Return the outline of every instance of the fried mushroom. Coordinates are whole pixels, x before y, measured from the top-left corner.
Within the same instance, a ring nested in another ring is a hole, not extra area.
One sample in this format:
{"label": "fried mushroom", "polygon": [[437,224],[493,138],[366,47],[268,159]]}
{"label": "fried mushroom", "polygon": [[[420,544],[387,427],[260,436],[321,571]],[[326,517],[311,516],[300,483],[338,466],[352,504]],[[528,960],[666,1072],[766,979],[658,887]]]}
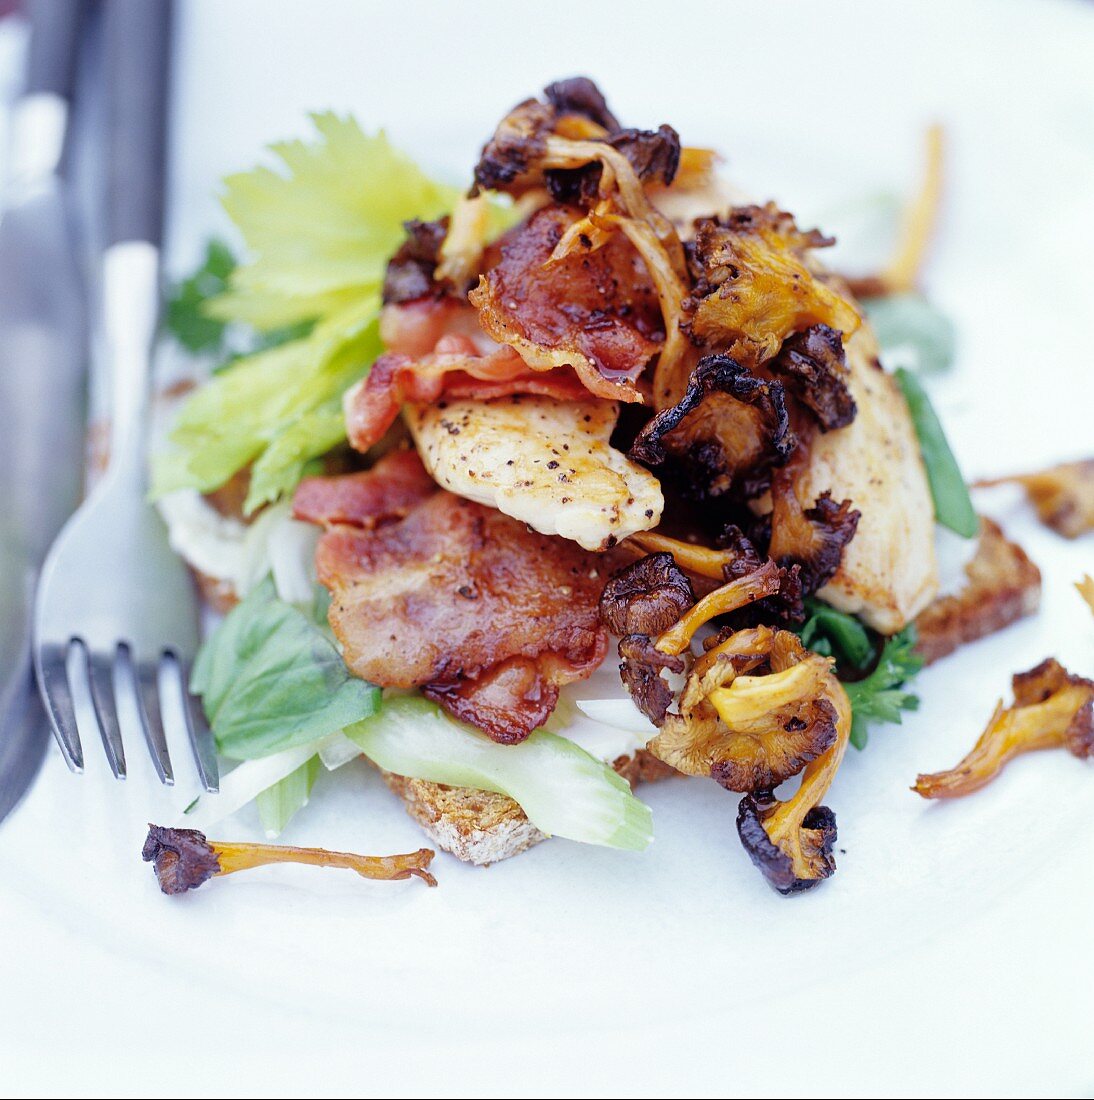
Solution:
{"label": "fried mushroom", "polygon": [[785,464],[797,443],[788,416],[782,383],[761,378],[729,355],[713,354],[700,359],[679,402],[659,412],[639,433],[628,454],[634,460],[652,467],[663,465],[671,456],[683,462],[710,495],[718,495],[735,490],[746,496],[758,492],[773,467]]}
{"label": "fried mushroom", "polygon": [[671,553],[661,552],[650,554],[624,568],[606,584],[600,600],[600,619],[615,635],[644,634],[648,636],[659,635],[671,628],[694,603],[695,599],[690,581],[677,566]]}
{"label": "fried mushroom", "polygon": [[531,188],[542,184],[542,173],[538,165],[546,150],[546,140],[556,121],[556,112],[552,106],[531,98],[517,105],[503,118],[484,147],[474,170],[475,192],[481,189],[503,191],[519,196]]}
{"label": "fried mushroom", "polygon": [[783,895],[798,893],[815,886],[836,871],[833,849],[837,835],[835,815],[827,806],[815,806],[799,817],[793,804],[780,802],[766,792],[760,796],[746,795],[739,804],[737,822],[738,835],[749,857],[772,887]]}
{"label": "fried mushroom", "polygon": [[795,470],[788,467],[775,472],[772,482],[772,508],[770,523],[769,555],[782,566],[798,565],[803,595],[811,595],[824,585],[838,570],[846,546],[854,536],[860,517],[849,501],[835,502],[826,490],[810,508],[804,508],[798,499],[794,486]]}
{"label": "fried mushroom", "polygon": [[544,89],[544,96],[559,115],[572,114],[583,116],[610,134],[621,129],[619,122],[610,110],[602,93],[596,84],[589,77],[579,76],[553,82]]}
{"label": "fried mushroom", "polygon": [[660,725],[673,699],[673,693],[661,675],[662,671],[684,672],[685,664],[679,656],[658,651],[651,637],[666,632],[694,604],[694,595],[690,581],[677,566],[671,554],[661,552],[645,556],[617,573],[606,585],[600,601],[600,619],[612,633],[623,636],[618,647],[621,677],[637,707],[656,725]]}
{"label": "fried mushroom", "polygon": [[738,835],[749,857],[772,887],[785,896],[812,888],[832,875],[836,869],[833,848],[837,836],[835,815],[829,808],[820,804],[839,768],[849,740],[851,723],[851,708],[845,690],[830,672],[825,696],[835,715],[836,738],[829,748],[805,766],[797,792],[782,802],[769,791],[746,795],[739,804],[737,823]]}
{"label": "fried mushroom", "polygon": [[822,432],[844,427],[852,422],[858,409],[848,387],[849,372],[846,363],[841,333],[826,325],[817,324],[784,340],[780,352],[769,364],[772,372],[782,377],[789,392],[811,412]]}
{"label": "fried mushroom", "polygon": [[1085,460],[1063,464],[1033,473],[978,481],[973,487],[987,487],[1010,482],[1021,484],[1043,523],[1067,538],[1076,538],[1094,528],[1094,457]]}
{"label": "fried mushroom", "polygon": [[736,632],[697,661],[680,696],[678,713],[667,715],[657,736],[648,744],[649,751],[684,774],[710,776],[727,789],[742,792],[768,791],[793,776],[836,742],[836,712],[824,695],[830,675],[830,660],[805,650],[794,634],[764,626]]}
{"label": "fried mushroom", "polygon": [[684,672],[686,665],[683,657],[662,653],[647,634],[628,634],[620,640],[618,648],[621,679],[637,708],[656,726],[661,726],[674,699],[674,693],[662,675],[663,670],[679,674]]}
{"label": "fried mushroom", "polygon": [[141,853],[143,861],[152,862],[162,893],[177,894],[199,887],[211,878],[272,863],[295,863],[351,869],[366,878],[381,880],[400,880],[415,876],[436,887],[436,880],[427,869],[436,854],[430,849],[421,849],[413,853],[382,857],[372,857],[321,849],[253,843],[229,843],[209,840],[199,830],[171,828],[151,824]]}
{"label": "fried mushroom", "polygon": [[849,336],[862,323],[853,306],[828,284],[809,264],[809,250],[834,243],[817,231],[801,232],[792,216],[770,203],[764,206],[734,207],[726,219],[704,219],[697,223],[695,236],[687,252],[695,287],[683,306],[688,317],[684,327],[699,346],[726,348],[738,359],[753,364],[775,357],[787,336],[820,323]]}
{"label": "fried mushroom", "polygon": [[449,219],[445,217],[435,221],[425,222],[415,219],[405,222],[406,239],[389,261],[383,285],[383,304],[400,303],[432,296],[440,297],[447,293],[446,287],[434,278],[441,258],[441,251],[448,231]]}
{"label": "fried mushroom", "polygon": [[[628,128],[599,139],[625,156],[630,163],[638,179],[645,184],[666,187],[670,186],[675,178],[681,160],[681,144],[679,135],[673,127],[663,124],[655,131]],[[544,173],[548,193],[555,202],[591,206],[601,195],[602,164],[595,160],[576,168],[549,169]]]}
{"label": "fried mushroom", "polygon": [[999,702],[985,730],[973,748],[960,763],[948,771],[919,775],[913,789],[924,798],[935,799],[959,797],[980,789],[996,777],[1010,759],[1024,752],[1061,747],[1083,760],[1094,755],[1094,681],[1070,674],[1057,660],[1049,658],[1031,670],[1012,676],[1014,705],[1007,709]]}

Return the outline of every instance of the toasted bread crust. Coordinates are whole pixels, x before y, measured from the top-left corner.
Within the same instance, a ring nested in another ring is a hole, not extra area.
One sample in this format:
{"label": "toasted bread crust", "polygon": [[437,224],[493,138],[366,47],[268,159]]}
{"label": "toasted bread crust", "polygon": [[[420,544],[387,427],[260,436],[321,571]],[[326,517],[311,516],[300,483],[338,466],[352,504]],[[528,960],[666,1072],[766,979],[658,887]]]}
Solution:
{"label": "toasted bread crust", "polygon": [[1041,592],[1041,573],[1018,544],[1007,539],[998,525],[988,518],[982,518],[980,543],[976,555],[964,570],[969,581],[957,594],[939,597],[916,618],[918,637],[917,648],[929,664],[947,655],[963,644],[986,636],[1037,610]]}
{"label": "toasted bread crust", "polygon": [[219,614],[225,615],[239,603],[239,598],[232,583],[226,579],[212,577],[191,566],[190,570],[195,580],[202,600]]}
{"label": "toasted bread crust", "polygon": [[[517,803],[505,795],[468,788],[459,788],[382,772],[385,784],[403,800],[408,813],[438,846],[464,861],[479,865],[487,865],[520,853],[547,838],[527,818]],[[614,761],[613,768],[633,785],[640,781],[652,781],[675,773],[673,769],[644,750],[640,750],[633,756],[623,756]]]}

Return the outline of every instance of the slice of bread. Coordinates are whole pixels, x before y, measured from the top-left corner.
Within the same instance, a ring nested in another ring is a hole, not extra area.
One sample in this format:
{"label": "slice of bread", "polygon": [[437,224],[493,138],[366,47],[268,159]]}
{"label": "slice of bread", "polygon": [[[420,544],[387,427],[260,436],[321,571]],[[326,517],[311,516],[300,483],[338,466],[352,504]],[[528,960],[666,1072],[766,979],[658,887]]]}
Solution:
{"label": "slice of bread", "polygon": [[[452,787],[420,779],[412,779],[382,771],[384,780],[390,789],[402,799],[410,816],[417,822],[437,846],[463,860],[478,865],[488,865],[517,854],[548,838],[528,820],[517,803],[507,796],[469,788]],[[633,785],[640,781],[651,781],[675,773],[673,769],[644,750],[640,750],[633,756],[621,756],[611,766]]]}
{"label": "slice of bread", "polygon": [[929,664],[947,655],[962,645],[988,635],[1037,610],[1040,601],[1041,579],[1040,571],[1019,546],[1006,538],[999,526],[990,519],[982,518],[980,542],[975,556],[964,569],[968,581],[956,594],[937,597],[916,619],[918,635],[917,648]]}

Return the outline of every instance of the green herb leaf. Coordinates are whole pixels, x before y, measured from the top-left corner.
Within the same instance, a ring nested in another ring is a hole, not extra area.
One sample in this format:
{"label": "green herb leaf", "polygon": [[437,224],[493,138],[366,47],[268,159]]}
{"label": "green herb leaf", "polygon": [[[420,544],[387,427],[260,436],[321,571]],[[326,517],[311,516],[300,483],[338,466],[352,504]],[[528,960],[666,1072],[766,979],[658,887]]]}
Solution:
{"label": "green herb leaf", "polygon": [[919,441],[932,495],[937,521],[965,538],[973,538],[979,532],[979,521],[973,508],[967,486],[947,441],[938,417],[923,387],[914,373],[902,368],[894,373],[904,394]]}
{"label": "green herb leaf", "polygon": [[883,351],[903,357],[906,353],[910,358],[913,369],[926,373],[938,373],[949,369],[954,361],[956,342],[954,326],[948,317],[918,294],[898,294],[865,301],[863,307]]}
{"label": "green herb leaf", "polygon": [[414,217],[431,219],[453,208],[459,190],[432,181],[404,154],[392,146],[383,132],[367,135],[354,119],[329,112],[311,115],[319,139],[311,142],[296,140],[274,144],[270,149],[280,163],[277,169],[264,166],[226,178],[223,206],[242,234],[252,259],[233,273],[228,293],[209,306],[215,316],[267,330],[319,318],[328,319],[363,299],[378,299],[387,261],[404,238],[403,222]]}
{"label": "green herb leaf", "polygon": [[267,577],[232,611],[203,645],[194,666],[191,687],[200,696],[221,753],[236,760],[251,760],[320,739],[375,713],[380,701],[379,689],[351,675],[334,644],[306,613],[276,598],[273,582]]}
{"label": "green herb leaf", "polygon": [[914,625],[909,625],[903,631],[886,639],[876,667],[863,679],[844,684],[852,706],[853,716],[851,743],[861,750],[867,742],[869,724],[876,722],[901,724],[903,711],[917,709],[920,701],[915,694],[905,689],[905,685],[923,666],[923,658],[915,651],[916,633]]}
{"label": "green herb leaf", "polygon": [[835,656],[841,665],[859,669],[867,667],[875,653],[875,648],[866,629],[858,619],[814,598],[806,600],[807,619],[799,631],[803,645],[825,656]]}
{"label": "green herb leaf", "polygon": [[263,830],[271,838],[279,835],[298,811],[307,805],[315,781],[322,769],[320,758],[316,755],[289,775],[260,793],[255,800]]}
{"label": "green herb leaf", "polygon": [[255,469],[245,508],[249,512],[295,487],[307,460],[324,454],[345,437],[341,416],[336,414],[343,392],[364,375],[381,349],[375,304],[363,303],[357,310],[355,330],[344,315],[320,326],[308,337],[241,359],[196,391],[179,410],[167,446],[153,457],[153,496],[185,487],[207,492],[219,487],[241,468],[254,461]]}
{"label": "green herb leaf", "polygon": [[[799,632],[803,645],[822,655],[836,657],[838,671],[852,705],[853,719],[850,741],[859,750],[867,744],[868,727],[871,722],[900,723],[902,710],[912,710],[918,706],[918,697],[902,688],[922,667],[923,659],[915,650],[916,635],[914,624],[879,644],[878,636],[867,630],[855,616],[841,612],[820,600],[811,598],[806,601],[807,617]],[[872,666],[870,674],[861,679],[843,679],[848,672],[852,675]]]}
{"label": "green herb leaf", "polygon": [[395,774],[507,794],[519,804],[535,826],[547,834],[616,848],[643,850],[652,841],[652,812],[634,796],[628,783],[606,765],[566,738],[538,730],[518,745],[500,745],[467,726],[446,717],[437,706],[416,695],[386,697],[380,713],[344,731],[380,767]]}
{"label": "green herb leaf", "polygon": [[403,222],[413,217],[432,218],[452,208],[459,192],[431,180],[381,134],[367,136],[353,119],[326,114],[312,116],[319,138],[313,142],[295,141],[272,146],[283,170],[261,167],[228,178],[223,204],[242,234],[252,258],[232,271],[218,298],[200,303],[201,316],[219,325],[247,326],[261,332],[251,353],[229,361],[210,382],[187,399],[173,426],[167,447],[153,461],[153,497],[181,488],[210,492],[248,464],[255,463],[246,508],[248,512],[291,491],[310,459],[323,455],[345,438],[339,404],[345,391],[366,374],[381,349],[378,326],[382,282],[387,261],[404,237]]}
{"label": "green herb leaf", "polygon": [[168,299],[165,315],[165,323],[169,332],[190,352],[222,353],[226,324],[225,320],[209,316],[205,311],[205,305],[211,299],[226,293],[229,278],[236,266],[236,261],[229,247],[222,241],[215,239],[208,242],[202,264],[192,275],[178,284]]}

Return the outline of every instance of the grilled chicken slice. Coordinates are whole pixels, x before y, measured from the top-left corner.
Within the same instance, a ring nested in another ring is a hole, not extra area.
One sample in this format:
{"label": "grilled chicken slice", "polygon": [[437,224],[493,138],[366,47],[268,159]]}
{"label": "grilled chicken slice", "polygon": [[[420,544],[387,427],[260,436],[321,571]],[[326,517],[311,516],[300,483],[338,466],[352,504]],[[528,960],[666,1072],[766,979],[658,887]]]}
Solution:
{"label": "grilled chicken slice", "polygon": [[842,611],[856,614],[885,635],[899,631],[932,601],[939,588],[935,551],[933,505],[916,435],[898,384],[876,364],[877,342],[864,325],[846,342],[851,391],[859,411],[851,425],[814,438],[808,462],[795,487],[799,500],[808,505],[824,490],[830,490],[835,500],[850,499],[861,514],[857,532],[845,550],[840,569],[818,595]]}
{"label": "grilled chicken slice", "polygon": [[460,496],[498,509],[541,533],[566,537],[588,550],[603,550],[636,532],[656,527],[665,504],[658,480],[608,443],[618,416],[618,403],[600,400],[562,401],[548,397],[520,395],[488,400],[456,400],[437,405],[407,405],[403,413],[425,467],[442,487]]}

